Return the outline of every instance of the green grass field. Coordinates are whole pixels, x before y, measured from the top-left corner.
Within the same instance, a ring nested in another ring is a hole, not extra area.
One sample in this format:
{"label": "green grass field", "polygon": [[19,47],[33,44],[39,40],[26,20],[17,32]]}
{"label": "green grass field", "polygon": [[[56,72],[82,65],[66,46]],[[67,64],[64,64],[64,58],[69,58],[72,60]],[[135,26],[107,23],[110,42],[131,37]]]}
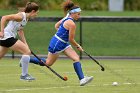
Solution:
{"label": "green grass field", "polygon": [[[36,76],[36,80],[32,82],[20,81],[19,78],[21,72],[21,68],[20,68],[18,63],[19,59],[3,58],[0,62],[0,93],[139,93],[140,91],[140,72],[140,60],[97,60],[102,64],[105,66],[106,70],[103,72],[101,71],[99,66],[91,60],[82,60],[82,65],[85,75],[92,75],[94,76],[94,80],[89,84],[85,86],[79,86],[79,82],[77,77],[74,71],[71,60],[66,59],[60,59],[51,67],[55,70],[60,74],[64,76],[64,75],[68,76],[68,81],[63,81],[58,78],[51,72],[45,67],[41,67],[36,65],[30,64],[29,67],[29,71],[35,78]],[[112,86],[112,82],[114,82],[115,81],[119,83],[119,85],[117,86]]]}

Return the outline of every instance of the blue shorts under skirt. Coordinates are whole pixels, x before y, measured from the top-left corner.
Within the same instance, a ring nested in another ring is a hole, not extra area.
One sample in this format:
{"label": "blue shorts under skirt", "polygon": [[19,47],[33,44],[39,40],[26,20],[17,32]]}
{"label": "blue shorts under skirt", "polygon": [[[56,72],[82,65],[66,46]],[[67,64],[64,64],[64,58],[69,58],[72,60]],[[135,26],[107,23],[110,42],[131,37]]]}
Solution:
{"label": "blue shorts under skirt", "polygon": [[70,47],[72,46],[68,43],[65,43],[59,40],[54,36],[51,40],[48,48],[48,51],[53,54],[62,52],[63,51],[69,47]]}

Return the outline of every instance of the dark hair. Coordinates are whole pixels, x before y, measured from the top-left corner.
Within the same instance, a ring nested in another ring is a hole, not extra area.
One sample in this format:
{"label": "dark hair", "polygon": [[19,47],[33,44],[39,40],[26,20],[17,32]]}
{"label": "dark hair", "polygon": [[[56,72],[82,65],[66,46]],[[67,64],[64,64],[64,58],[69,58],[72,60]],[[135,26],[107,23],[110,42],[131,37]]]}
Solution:
{"label": "dark hair", "polygon": [[65,14],[69,11],[76,8],[78,8],[80,7],[76,5],[70,0],[66,0],[66,1],[62,3],[62,7],[64,11]]}
{"label": "dark hair", "polygon": [[32,2],[28,2],[26,5],[25,9],[24,10],[25,13],[29,13],[33,10],[38,11],[39,7],[36,3]]}

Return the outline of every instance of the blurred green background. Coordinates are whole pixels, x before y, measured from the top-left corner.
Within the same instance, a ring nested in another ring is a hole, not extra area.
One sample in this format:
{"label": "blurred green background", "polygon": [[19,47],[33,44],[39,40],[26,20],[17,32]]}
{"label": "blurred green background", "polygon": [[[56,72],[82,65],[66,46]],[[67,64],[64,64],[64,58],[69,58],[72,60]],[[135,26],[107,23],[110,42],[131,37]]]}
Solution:
{"label": "blurred green background", "polygon": [[[54,10],[60,10],[60,6],[63,1],[66,1],[64,0],[0,0],[0,8],[3,9],[17,9],[17,7],[23,7],[26,5],[24,4],[30,1],[31,3],[32,1],[38,3],[41,9]],[[71,0],[74,2],[78,4],[78,6],[79,4],[81,8],[85,10],[108,10],[108,1],[110,0]],[[124,0],[124,9],[127,10],[140,10],[140,0]]]}
{"label": "blurred green background", "polygon": [[[83,38],[83,48],[92,55],[99,56],[140,56],[140,26],[139,28],[140,23],[138,22],[83,22],[82,25],[83,30],[82,34]],[[79,4],[83,10],[81,14],[81,16],[135,16],[139,17],[140,15],[140,11],[139,13],[140,7],[140,0],[124,0],[124,11],[118,12],[112,12],[108,11],[108,0],[72,0],[75,2]],[[54,24],[57,22],[29,22],[27,26],[25,28],[25,34],[29,45],[33,51],[38,54],[47,54],[47,50],[49,42],[52,36],[55,34],[56,30],[54,28]],[[63,11],[60,6],[61,6],[61,3],[65,0],[0,0],[0,16],[1,16],[12,13],[16,13],[18,9],[18,7],[22,7],[25,6],[26,2],[30,1],[34,1],[38,3],[40,6],[40,11],[38,16],[43,17],[62,17],[63,15]],[[80,29],[79,22],[76,22],[77,26],[76,37],[75,37],[78,42],[79,42],[79,37]]]}

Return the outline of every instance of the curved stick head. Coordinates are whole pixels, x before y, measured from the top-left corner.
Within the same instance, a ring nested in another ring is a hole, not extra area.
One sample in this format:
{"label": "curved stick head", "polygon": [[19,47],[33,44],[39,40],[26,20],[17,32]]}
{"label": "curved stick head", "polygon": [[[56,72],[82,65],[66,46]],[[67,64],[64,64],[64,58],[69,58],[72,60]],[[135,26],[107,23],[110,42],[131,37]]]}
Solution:
{"label": "curved stick head", "polygon": [[106,70],[102,67],[101,70],[104,71]]}

